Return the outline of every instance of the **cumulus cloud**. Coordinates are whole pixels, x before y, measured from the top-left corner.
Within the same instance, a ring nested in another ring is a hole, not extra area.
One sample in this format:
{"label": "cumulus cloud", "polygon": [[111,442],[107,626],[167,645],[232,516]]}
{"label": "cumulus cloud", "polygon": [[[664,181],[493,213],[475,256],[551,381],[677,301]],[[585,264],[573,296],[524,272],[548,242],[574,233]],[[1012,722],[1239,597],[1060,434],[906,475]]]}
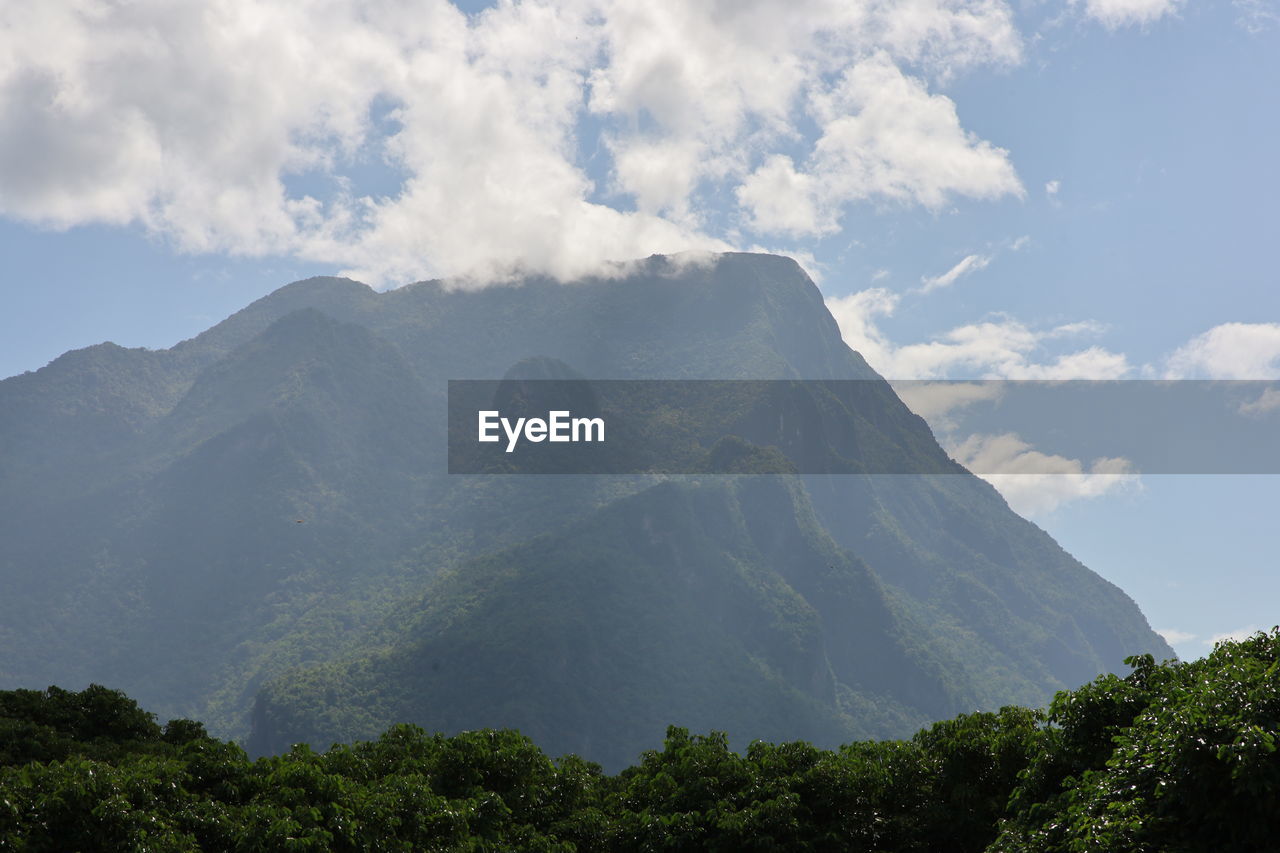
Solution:
{"label": "cumulus cloud", "polygon": [[793,237],[817,236],[837,231],[838,226],[826,189],[815,175],[799,172],[789,156],[778,154],[771,157],[751,174],[736,190],[737,201],[748,212],[752,228],[758,231],[784,234]]}
{"label": "cumulus cloud", "polygon": [[853,65],[829,90],[816,92],[811,99],[813,115],[821,122],[822,132],[805,164],[798,166],[789,155],[775,154],[751,173],[736,190],[737,199],[747,213],[750,227],[759,231],[780,231],[796,236],[817,236],[838,230],[843,206],[868,199],[881,199],[938,209],[955,195],[988,200],[1006,195],[1022,195],[1024,191],[1006,152],[962,129],[954,103],[944,96],[929,93],[923,81],[906,76],[884,52]]}
{"label": "cumulus cloud", "polygon": [[1169,379],[1198,378],[1225,379],[1269,379],[1280,378],[1280,323],[1224,323],[1196,336],[1173,352],[1166,361],[1163,376]]}
{"label": "cumulus cloud", "polygon": [[1101,23],[1109,29],[1114,30],[1124,26],[1149,24],[1167,15],[1176,14],[1182,4],[1182,0],[1084,0],[1084,11],[1087,16]]}
{"label": "cumulus cloud", "polygon": [[[608,259],[731,245],[723,224],[709,223],[710,197],[738,196],[741,216],[761,237],[821,234],[838,226],[841,205],[875,197],[935,207],[953,196],[989,198],[1022,190],[1004,151],[964,130],[953,102],[928,88],[975,66],[1019,63],[1023,45],[1004,0],[917,0],[882,3],[646,0],[512,0],[470,16],[444,0],[296,4],[243,0],[198,5],[139,0],[129,3],[3,4],[0,21],[0,216],[61,228],[90,223],[139,226],[187,251],[286,254],[340,265],[375,283],[442,275],[484,277],[522,269],[572,277]],[[351,176],[370,163],[403,178],[392,191],[364,192]],[[795,128],[802,114],[820,128],[810,145]],[[798,146],[812,152],[799,166],[787,157]]]}
{"label": "cumulus cloud", "polygon": [[946,448],[958,462],[996,487],[1013,509],[1021,514],[1033,516],[1049,514],[1065,503],[1084,498],[1094,498],[1123,489],[1140,488],[1140,481],[1130,462],[1122,458],[1102,458],[1094,460],[1086,467],[1081,461],[1038,451],[1014,433],[996,435],[974,435]]}
{"label": "cumulus cloud", "polygon": [[942,288],[948,287],[960,278],[988,266],[992,260],[992,256],[971,254],[964,258],[946,272],[938,276],[932,277],[923,277],[921,292],[926,293]]}

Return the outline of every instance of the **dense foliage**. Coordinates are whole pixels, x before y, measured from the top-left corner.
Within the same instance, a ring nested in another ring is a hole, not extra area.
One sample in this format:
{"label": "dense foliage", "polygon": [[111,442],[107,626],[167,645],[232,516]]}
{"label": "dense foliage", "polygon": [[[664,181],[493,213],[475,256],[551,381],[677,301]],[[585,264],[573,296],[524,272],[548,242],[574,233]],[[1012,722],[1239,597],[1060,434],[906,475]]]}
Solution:
{"label": "dense foliage", "polygon": [[857,741],[830,752],[802,743],[752,743],[742,755],[731,750],[723,734],[700,736],[672,727],[661,750],[645,752],[639,763],[612,777],[574,755],[552,761],[533,742],[514,731],[470,731],[448,737],[398,725],[373,742],[338,745],[322,755],[301,746],[284,755],[251,761],[239,747],[209,738],[199,724],[179,719],[162,728],[125,695],[96,686],[79,693],[61,690],[0,692],[0,850],[577,850],[1176,851],[1273,849],[1280,820],[1275,804],[1280,792],[1280,630],[1220,645],[1203,661],[1157,664],[1148,656],[1133,657],[1128,677],[1105,676],[1056,698],[1046,713],[1014,707],[942,721],[904,741]]}
{"label": "dense foliage", "polygon": [[[945,694],[946,666],[903,625],[890,597],[865,565],[836,546],[820,529],[798,483],[771,477],[749,477],[695,485],[667,482],[619,501],[564,531],[461,566],[425,594],[415,634],[400,646],[344,662],[305,669],[261,689],[247,748],[253,755],[281,752],[299,740],[316,746],[375,737],[392,722],[410,720],[429,729],[516,728],[554,754],[575,753],[617,772],[660,739],[668,724],[723,731],[736,742],[804,740],[826,748],[860,738],[897,736],[975,704]],[[911,684],[918,705],[938,709],[922,713],[897,700]]]}

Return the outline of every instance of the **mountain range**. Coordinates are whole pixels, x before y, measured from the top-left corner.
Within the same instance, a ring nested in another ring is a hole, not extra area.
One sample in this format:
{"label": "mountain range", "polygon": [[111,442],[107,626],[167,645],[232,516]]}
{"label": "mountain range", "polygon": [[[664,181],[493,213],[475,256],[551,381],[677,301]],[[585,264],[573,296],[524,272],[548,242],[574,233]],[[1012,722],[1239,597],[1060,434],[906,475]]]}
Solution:
{"label": "mountain range", "polygon": [[[194,717],[259,753],[372,736],[396,721],[447,731],[514,726],[552,753],[575,752],[614,768],[629,764],[670,725],[727,731],[734,741],[805,739],[826,747],[854,738],[904,736],[930,720],[1011,703],[1038,705],[1139,653],[1173,656],[1124,592],[1081,565],[1035,525],[1014,513],[992,487],[950,461],[921,421],[844,341],[817,288],[794,261],[773,255],[651,257],[576,283],[528,277],[475,290],[428,281],[381,293],[349,279],[319,278],[289,284],[170,350],[126,349],[109,343],[67,353],[40,370],[0,381],[0,687],[111,684],[166,717]],[[827,424],[842,457],[888,452],[919,463],[920,474],[785,473],[766,452],[718,472],[693,475],[448,475],[446,391],[450,379],[559,378],[860,380],[864,390]]]}

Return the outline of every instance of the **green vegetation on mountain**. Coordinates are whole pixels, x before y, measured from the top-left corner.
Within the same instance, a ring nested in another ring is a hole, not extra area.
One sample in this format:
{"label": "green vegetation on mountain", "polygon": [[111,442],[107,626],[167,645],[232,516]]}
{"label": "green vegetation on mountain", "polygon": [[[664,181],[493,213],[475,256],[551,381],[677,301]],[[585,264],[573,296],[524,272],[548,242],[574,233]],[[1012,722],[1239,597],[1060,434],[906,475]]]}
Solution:
{"label": "green vegetation on mountain", "polygon": [[551,752],[576,752],[620,768],[674,719],[693,728],[721,728],[740,740],[798,737],[827,744],[912,727],[962,706],[940,662],[903,620],[868,567],[836,546],[817,523],[797,481],[772,477],[745,477],[690,484],[665,483],[609,505],[569,528],[463,564],[439,578],[422,599],[419,622],[395,648],[340,664],[331,662],[272,682],[260,696],[251,751],[280,752],[293,740],[371,737],[391,720],[410,720],[444,732],[479,726],[518,728]]}
{"label": "green vegetation on mountain", "polygon": [[[654,256],[616,277],[563,284],[537,279],[466,292],[429,281],[382,294],[347,279],[313,279],[284,287],[193,339],[161,352],[102,345],[66,354],[42,370],[0,381],[0,687],[113,683],[167,717],[201,718],[213,733],[265,750],[370,736],[401,720],[442,729],[518,727],[541,745],[618,768],[671,724],[743,738],[808,739],[825,748],[854,737],[902,737],[932,719],[1014,703],[1040,707],[1056,692],[1120,667],[1126,653],[1172,654],[1125,593],[1088,571],[981,482],[950,462],[927,428],[843,341],[819,291],[792,260],[730,253],[696,263]],[[661,422],[721,476],[466,476],[446,474],[448,379],[504,379],[515,394],[523,380],[574,376],[607,379],[852,379],[845,396],[779,383],[760,393],[798,395],[787,404],[821,441],[788,444],[793,425],[763,416],[779,407],[748,386]],[[865,475],[900,463],[935,475]]]}
{"label": "green vegetation on mountain", "polygon": [[199,723],[177,719],[162,727],[123,694],[94,686],[79,694],[61,690],[0,692],[0,850],[518,850],[561,851],[743,850],[1040,853],[1104,850],[1113,853],[1273,850],[1280,819],[1274,806],[1280,790],[1280,630],[1220,645],[1202,661],[1157,664],[1149,655],[1132,657],[1128,676],[1105,675],[1079,689],[1058,693],[1047,712],[1013,707],[937,722],[905,740],[855,741],[827,751],[803,742],[753,742],[737,753],[722,732],[692,736],[686,728],[668,728],[662,748],[641,753],[638,762],[613,775],[572,754],[554,760],[518,731],[481,729],[446,737],[409,725],[394,726],[374,740],[334,746],[323,755],[301,745],[280,756],[250,760],[241,748],[208,737]]}

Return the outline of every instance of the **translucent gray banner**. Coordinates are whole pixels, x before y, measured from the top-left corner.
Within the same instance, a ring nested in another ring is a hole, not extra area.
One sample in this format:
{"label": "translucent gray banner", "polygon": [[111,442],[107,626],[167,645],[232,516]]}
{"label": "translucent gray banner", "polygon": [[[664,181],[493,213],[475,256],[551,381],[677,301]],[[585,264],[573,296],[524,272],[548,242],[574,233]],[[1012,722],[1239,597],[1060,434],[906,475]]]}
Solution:
{"label": "translucent gray banner", "polygon": [[460,474],[943,474],[970,470],[977,474],[1066,473],[1075,470],[1063,460],[1081,460],[1085,469],[1112,473],[1191,474],[1280,474],[1280,383],[1261,381],[919,381],[837,380],[648,380],[505,379],[449,382],[449,472]]}

